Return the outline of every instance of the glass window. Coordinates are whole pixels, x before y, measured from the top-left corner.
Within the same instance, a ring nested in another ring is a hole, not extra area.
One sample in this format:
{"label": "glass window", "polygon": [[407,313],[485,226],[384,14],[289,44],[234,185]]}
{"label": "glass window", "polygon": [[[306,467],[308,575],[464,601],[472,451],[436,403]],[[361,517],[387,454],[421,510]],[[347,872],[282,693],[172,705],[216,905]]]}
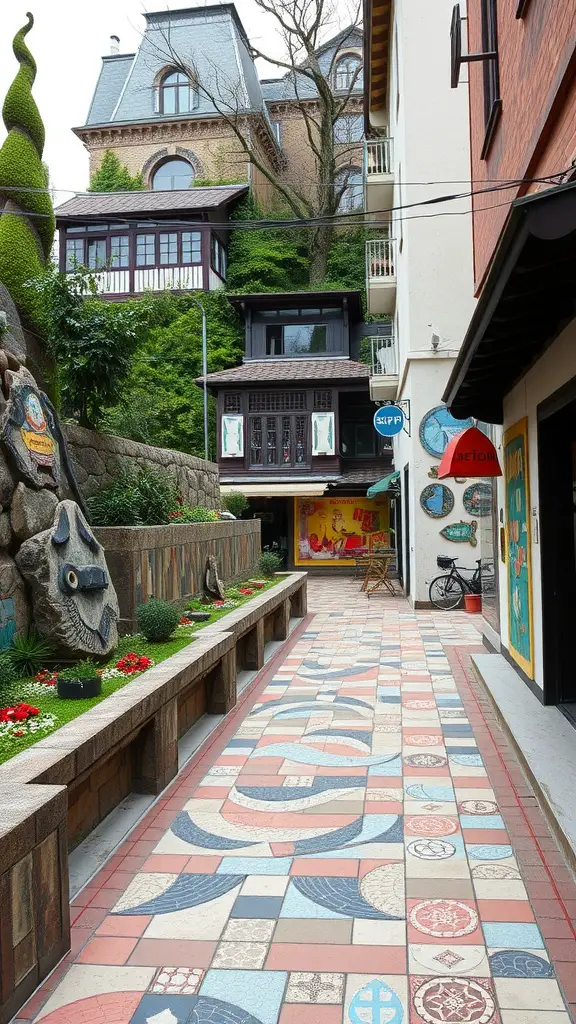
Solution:
{"label": "glass window", "polygon": [[190,81],[186,75],[180,72],[173,72],[166,75],[162,81],[160,92],[161,92],[160,112],[168,115],[189,112],[198,105],[198,93],[191,85]]}
{"label": "glass window", "polygon": [[279,145],[281,144],[281,122],[273,121],[271,124],[272,130],[276,140]]}
{"label": "glass window", "polygon": [[211,237],[211,267],[224,279],[226,278],[227,262],[227,254],[225,248],[217,236],[213,234]]}
{"label": "glass window", "polygon": [[84,264],[84,239],[66,239],[66,270],[71,271]]}
{"label": "glass window", "polygon": [[277,326],[268,325],[266,329],[266,355],[272,356],[277,355],[298,355],[312,353],[326,352],[326,344],[327,330],[325,325],[301,324]]}
{"label": "glass window", "polygon": [[154,174],[152,180],[152,189],[165,191],[181,189],[187,189],[191,187],[194,179],[194,170],[189,162],[181,158],[175,158],[162,163]]}
{"label": "glass window", "polygon": [[363,117],[360,115],[347,115],[337,119],[334,125],[334,141],[337,143],[347,144],[360,142],[363,138]]}
{"label": "glass window", "polygon": [[159,238],[159,262],[163,265],[175,265],[178,261],[178,236],[176,232],[171,233],[160,233]]}
{"label": "glass window", "polygon": [[335,87],[337,91],[345,91],[351,89],[354,82],[354,87],[359,89],[363,87],[363,78],[361,70],[362,66],[362,61],[358,55],[350,54],[338,60],[336,67],[335,76]]}
{"label": "glass window", "polygon": [[110,228],[108,224],[90,224],[85,228],[89,232],[101,232],[106,231]]}
{"label": "glass window", "polygon": [[336,180],[336,187],[340,192],[338,208],[341,211],[351,211],[362,208],[363,204],[363,181],[362,172],[356,168],[348,168],[338,173]]}
{"label": "glass window", "polygon": [[251,443],[250,460],[252,465],[262,465],[262,417],[258,416],[251,419]]}
{"label": "glass window", "polygon": [[276,417],[272,416],[270,417],[266,417],[266,461],[268,465],[275,465],[277,460],[277,440]]}
{"label": "glass window", "polygon": [[184,264],[197,263],[201,263],[201,232],[196,232],[184,231],[182,234],[182,261]]}
{"label": "glass window", "polygon": [[266,356],[277,356],[283,354],[282,345],[282,327],[268,326],[266,329]]}
{"label": "glass window", "polygon": [[112,236],[110,242],[110,263],[111,267],[129,267],[129,236],[124,235],[122,236]]}
{"label": "glass window", "polygon": [[136,236],[136,266],[153,266],[155,263],[155,234],[140,234]]}
{"label": "glass window", "polygon": [[88,241],[88,267],[92,270],[99,269],[106,266],[107,262],[107,248],[105,239],[94,239]]}

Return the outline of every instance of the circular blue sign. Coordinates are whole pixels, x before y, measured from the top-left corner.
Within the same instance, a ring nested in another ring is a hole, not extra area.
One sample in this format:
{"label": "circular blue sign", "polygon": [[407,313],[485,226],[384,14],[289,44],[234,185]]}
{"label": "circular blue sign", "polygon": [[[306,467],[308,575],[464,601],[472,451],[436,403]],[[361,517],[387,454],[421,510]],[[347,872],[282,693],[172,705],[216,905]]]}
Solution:
{"label": "circular blue sign", "polygon": [[379,408],[375,413],[373,420],[376,431],[382,436],[387,437],[391,437],[400,433],[404,426],[405,422],[405,415],[403,411],[399,406],[393,405],[388,405]]}

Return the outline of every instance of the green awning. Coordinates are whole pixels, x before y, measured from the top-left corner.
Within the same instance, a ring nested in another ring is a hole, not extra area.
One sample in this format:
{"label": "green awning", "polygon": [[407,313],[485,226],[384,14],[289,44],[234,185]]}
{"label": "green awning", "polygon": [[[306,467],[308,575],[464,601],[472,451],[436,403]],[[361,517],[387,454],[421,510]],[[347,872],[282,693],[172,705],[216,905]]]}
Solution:
{"label": "green awning", "polygon": [[396,489],[394,486],[400,475],[400,471],[395,471],[382,479],[370,487],[367,491],[367,497],[371,498],[376,496],[381,493]]}

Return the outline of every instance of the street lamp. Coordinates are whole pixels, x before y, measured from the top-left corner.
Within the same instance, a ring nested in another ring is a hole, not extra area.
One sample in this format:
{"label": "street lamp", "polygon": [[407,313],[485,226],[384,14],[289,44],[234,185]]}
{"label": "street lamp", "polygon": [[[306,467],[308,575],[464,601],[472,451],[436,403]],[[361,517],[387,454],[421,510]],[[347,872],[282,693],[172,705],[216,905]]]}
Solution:
{"label": "street lamp", "polygon": [[202,317],[202,364],[203,386],[203,407],[204,429],[204,438],[205,460],[209,461],[208,422],[208,403],[207,380],[207,330],[206,315],[204,307],[198,299],[191,297],[191,301],[200,309]]}

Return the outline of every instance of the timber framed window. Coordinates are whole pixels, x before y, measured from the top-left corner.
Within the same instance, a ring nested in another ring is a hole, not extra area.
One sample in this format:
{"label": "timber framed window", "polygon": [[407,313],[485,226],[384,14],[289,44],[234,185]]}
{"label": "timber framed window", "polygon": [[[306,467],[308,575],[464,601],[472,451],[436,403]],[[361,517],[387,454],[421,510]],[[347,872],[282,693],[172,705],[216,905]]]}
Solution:
{"label": "timber framed window", "polygon": [[303,415],[289,414],[251,416],[249,422],[250,454],[250,466],[268,468],[306,466],[309,461],[307,451],[308,429],[309,418]]}

